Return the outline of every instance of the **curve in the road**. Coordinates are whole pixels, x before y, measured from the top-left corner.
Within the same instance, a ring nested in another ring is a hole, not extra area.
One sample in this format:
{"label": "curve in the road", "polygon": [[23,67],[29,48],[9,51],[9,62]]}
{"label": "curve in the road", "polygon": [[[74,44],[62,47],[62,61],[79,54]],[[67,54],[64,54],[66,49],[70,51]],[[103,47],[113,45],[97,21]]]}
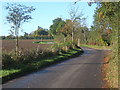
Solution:
{"label": "curve in the road", "polygon": [[63,62],[49,67],[37,72],[35,72],[26,76],[21,77],[10,81],[4,84],[3,83],[3,88],[101,88],[103,84],[102,78],[101,69],[102,64],[104,64],[103,61],[105,51],[103,50],[98,50],[87,48],[84,47],[83,50],[84,50],[84,54],[82,56],[71,59],[68,60]]}

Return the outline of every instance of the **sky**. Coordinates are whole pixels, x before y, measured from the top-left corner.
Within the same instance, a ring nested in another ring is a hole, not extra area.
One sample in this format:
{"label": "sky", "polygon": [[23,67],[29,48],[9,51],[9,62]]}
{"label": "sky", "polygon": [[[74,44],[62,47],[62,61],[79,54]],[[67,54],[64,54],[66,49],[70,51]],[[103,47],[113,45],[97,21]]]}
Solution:
{"label": "sky", "polygon": [[[58,17],[62,18],[63,20],[68,19],[70,19],[70,16],[68,12],[69,12],[71,7],[73,6],[73,2],[1,2],[0,5],[0,11],[2,11],[2,14],[0,14],[0,23],[1,21],[0,28],[0,36],[3,35],[9,35],[9,31],[8,30],[10,29],[10,25],[7,22],[5,17],[7,16],[7,10],[4,9],[4,8],[7,4],[8,3],[15,3],[22,4],[28,6],[32,6],[37,9],[31,13],[31,15],[33,19],[30,20],[30,22],[25,23],[22,25],[23,32],[22,32],[20,32],[20,35],[23,35],[23,33],[24,32],[31,33],[31,32],[36,30],[38,26],[41,26],[43,28],[49,29],[50,25],[54,24],[52,23],[52,19],[53,20]],[[74,6],[79,7],[78,13],[81,13],[82,11],[83,17],[87,17],[86,21],[86,25],[90,28],[90,27],[92,24],[93,20],[94,10],[96,9],[96,5],[94,3],[92,6],[88,6],[87,2],[79,2]]]}

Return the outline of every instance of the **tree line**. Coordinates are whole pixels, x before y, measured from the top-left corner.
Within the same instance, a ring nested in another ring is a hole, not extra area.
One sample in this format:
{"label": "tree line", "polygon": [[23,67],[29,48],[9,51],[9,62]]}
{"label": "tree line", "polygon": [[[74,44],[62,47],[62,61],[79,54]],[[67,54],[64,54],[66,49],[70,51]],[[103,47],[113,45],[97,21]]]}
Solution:
{"label": "tree line", "polygon": [[[63,20],[63,19],[58,17],[53,20],[53,24],[51,25],[50,26],[49,30],[47,30],[39,26],[38,25],[38,29],[33,32],[29,34],[25,32],[23,36],[18,36],[19,33],[18,33],[21,27],[21,24],[30,21],[28,20],[33,18],[29,15],[25,15],[28,13],[30,13],[35,10],[35,8],[22,5],[18,4],[9,4],[5,7],[8,11],[9,12],[7,17],[6,18],[10,25],[12,24],[10,31],[12,34],[6,37],[4,36],[0,37],[3,39],[11,39],[9,38],[17,39],[17,43],[18,41],[18,39],[54,39],[56,43],[55,42],[55,47],[59,47],[68,49],[73,47],[78,46],[81,44],[86,44],[104,46],[111,46],[115,45],[117,39],[117,35],[118,23],[117,24],[119,18],[118,17],[118,9],[119,4],[118,3],[102,2],[97,2],[98,7],[97,7],[94,15],[94,19],[93,26],[90,27],[92,28],[88,28],[85,24],[85,22],[86,18],[83,18],[81,13],[78,14],[78,10],[79,11],[77,7],[72,7],[69,12],[70,18],[70,19]],[[13,36],[13,33],[15,33],[15,36]],[[91,5],[91,3],[88,4]]]}
{"label": "tree line", "polygon": [[[49,34],[49,30],[47,29],[41,28],[43,27],[38,26],[37,30],[31,32],[31,33],[24,32],[23,31],[24,35],[19,35],[18,38],[21,39],[53,39],[53,36]],[[12,34],[5,36],[0,36],[1,39],[4,40],[16,39],[16,37]]]}

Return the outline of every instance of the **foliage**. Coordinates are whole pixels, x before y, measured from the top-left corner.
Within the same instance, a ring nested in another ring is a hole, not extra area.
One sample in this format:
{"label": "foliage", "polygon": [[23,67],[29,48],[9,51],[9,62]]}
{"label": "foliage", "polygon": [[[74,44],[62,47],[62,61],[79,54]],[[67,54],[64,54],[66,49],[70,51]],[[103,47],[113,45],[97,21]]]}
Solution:
{"label": "foliage", "polygon": [[[17,30],[16,29],[16,28],[20,28],[21,24],[25,22],[28,22],[29,19],[31,19],[33,18],[29,15],[27,14],[30,13],[36,9],[32,7],[28,7],[24,5],[16,4],[9,4],[5,7],[8,11],[8,16],[6,18],[9,23],[12,24],[11,29]],[[15,33],[17,36],[18,32],[19,31],[14,31],[17,33]]]}
{"label": "foliage", "polygon": [[35,31],[34,31],[33,35],[39,35],[37,36],[44,35],[48,35],[48,31],[44,30],[46,29],[40,28],[42,29],[39,29]]}
{"label": "foliage", "polygon": [[[111,40],[107,39],[112,46],[112,51],[113,49],[112,53],[113,55],[111,60],[110,58],[110,62],[108,64],[109,69],[106,70],[109,70],[105,72],[108,73],[110,73],[110,75],[106,74],[106,78],[109,83],[109,87],[112,88],[117,88],[118,84],[117,79],[118,81],[117,73],[115,73],[114,75],[115,70],[117,72],[118,70],[118,65],[117,67],[118,61],[118,35],[119,37],[118,32],[119,28],[120,28],[118,24],[120,20],[119,21],[119,17],[118,15],[120,14],[119,10],[120,12],[120,6],[119,2],[102,2],[98,3],[99,6],[96,12],[98,13],[96,14],[100,17],[97,18],[98,22],[100,22],[104,24],[105,24],[104,29],[107,29],[105,30],[107,33],[109,29],[111,30],[109,32],[111,32],[106,34],[108,35],[106,35],[107,37],[102,37],[105,39],[108,37],[108,38],[112,38],[110,39]],[[114,71],[113,69],[114,67]]]}
{"label": "foliage", "polygon": [[7,10],[8,10],[8,14],[6,18],[8,22],[11,26],[11,30],[10,28],[11,34],[15,35],[13,34],[15,34],[16,38],[16,55],[18,55],[18,39],[19,31],[21,27],[22,24],[29,21],[29,19],[33,19],[32,18],[29,14],[30,13],[36,9],[31,6],[31,7],[24,6],[26,5],[14,4],[6,4],[8,5],[4,8]]}
{"label": "foliage", "polygon": [[14,64],[15,61],[13,60],[10,54],[11,53],[3,52],[2,55],[2,66],[7,67],[8,67],[13,64]]}
{"label": "foliage", "polygon": [[50,34],[54,35],[53,36],[57,34],[62,27],[63,27],[65,23],[61,18],[57,18],[53,20],[53,25],[50,26]]}
{"label": "foliage", "polygon": [[[27,51],[26,54],[22,52],[20,56],[19,54],[19,59],[16,64],[16,61],[15,64],[9,64],[12,66],[10,67],[6,65],[6,68],[4,64],[3,66],[3,70],[1,71],[0,72],[4,73],[1,75],[3,76],[0,76],[1,77],[2,77],[3,82],[1,83],[4,83],[9,80],[19,76],[24,75],[28,73],[32,72],[36,70],[39,70],[50,65],[54,64],[67,59],[73,57],[74,57],[81,54],[83,51],[82,52],[81,48],[77,48],[70,50],[66,52],[57,52],[53,51],[55,52],[52,51],[52,52],[48,50],[46,51],[37,50],[30,52],[29,50],[27,54]],[[30,57],[28,56],[32,56],[31,55],[35,57]],[[4,59],[6,57],[3,57],[3,61]],[[42,57],[47,57],[45,58],[40,58]],[[10,55],[12,58],[11,54]]]}
{"label": "foliage", "polygon": [[19,51],[19,55],[17,58],[14,51],[8,52],[3,51],[2,58],[3,64],[2,62],[3,68],[3,69],[7,67],[9,67],[15,64],[19,63],[20,65],[20,63],[23,64],[29,64],[29,63],[34,61],[39,60],[46,57],[55,55],[56,54],[51,52],[53,51],[46,49],[48,50],[43,50],[38,48],[40,47],[37,48],[32,50],[31,48],[31,50],[21,51],[23,50]]}
{"label": "foliage", "polygon": [[[37,30],[30,34],[25,33],[23,37],[22,36],[19,38],[34,39],[32,38],[39,39],[51,37],[54,38],[55,43],[48,51],[48,49],[43,51],[38,48],[34,50],[24,52],[22,51],[19,52],[19,56],[17,57],[15,56],[15,52],[9,53],[8,54],[4,52],[3,53],[3,68],[5,69],[9,69],[14,68],[21,69],[21,67],[24,67],[24,70],[35,70],[42,67],[49,65],[63,59],[65,59],[71,56],[72,55],[73,56],[78,52],[70,49],[73,49],[81,44],[81,46],[85,46],[93,48],[101,49],[102,48],[106,48],[108,46],[112,46],[113,48],[113,55],[111,60],[109,64],[109,69],[110,71],[107,72],[112,74],[110,76],[109,74],[107,79],[109,79],[110,78],[112,82],[117,83],[115,80],[117,79],[115,75],[117,75],[117,73],[114,75],[111,73],[118,70],[117,64],[118,64],[117,56],[118,58],[118,27],[118,21],[120,21],[118,16],[119,12],[118,12],[120,8],[118,8],[119,4],[118,3],[110,2],[98,2],[98,7],[97,7],[95,12],[93,25],[89,30],[87,26],[83,24],[85,20],[81,15],[77,15],[77,9],[75,8],[71,9],[69,13],[71,19],[62,20],[62,18],[57,18],[53,20],[53,24],[50,26],[50,30],[48,31],[39,26]],[[26,22],[28,19],[32,19],[28,16],[28,18],[26,15],[26,18],[23,16],[25,19],[26,20],[22,22]],[[19,23],[15,21],[15,24],[13,23],[15,27]],[[13,36],[9,35],[11,36],[7,36],[7,38],[13,38]],[[9,16],[8,18],[7,18],[9,22],[11,20]],[[38,42],[44,44],[47,42]],[[111,87],[114,87],[113,83],[112,85],[111,83]],[[9,7],[5,9],[9,9],[11,7]],[[98,45],[96,46],[90,46],[92,45]],[[15,66],[18,64],[19,62],[19,66]],[[53,37],[51,36],[50,35],[50,34],[54,36]],[[5,38],[4,36],[0,38]],[[52,57],[50,58],[48,60],[48,57]],[[114,78],[113,80],[111,77],[111,76]],[[26,8],[27,8],[26,6],[23,10]],[[14,12],[13,14],[10,15],[14,15]],[[88,45],[83,45],[84,44],[86,44]],[[90,3],[89,3],[90,5],[92,4]],[[32,12],[34,10],[33,8]],[[106,47],[102,47],[105,46],[107,46]],[[112,67],[112,68],[110,67],[111,65]],[[112,69],[113,67],[114,69],[114,70]],[[31,9],[30,12],[31,14]]]}
{"label": "foliage", "polygon": [[[24,31],[24,35],[20,35],[18,38],[21,40],[26,39],[24,40],[37,39],[54,39],[54,37],[53,36],[48,34],[48,32],[43,30],[44,31],[40,32],[42,34],[39,34],[35,35],[35,33],[31,34],[29,34],[25,32]],[[11,35],[7,35],[9,36],[0,36],[0,39],[3,40],[11,40],[15,39],[15,36]],[[36,31],[35,30],[35,32],[36,32]]]}
{"label": "foliage", "polygon": [[72,35],[72,30],[73,24],[71,20],[67,19],[66,22],[66,23],[63,28],[58,32],[62,33],[65,37],[68,35]]}
{"label": "foliage", "polygon": [[[108,67],[106,71],[105,70],[106,74],[105,72],[106,76],[105,78],[107,81],[108,87],[106,88],[118,88],[118,81],[120,77],[118,77],[118,48],[119,48],[118,41],[119,36],[118,32],[120,28],[119,24],[120,22],[119,17],[120,11],[119,13],[120,9],[120,5],[119,2],[97,2],[98,7],[96,9],[94,17],[94,22],[92,28],[91,26],[91,31],[86,32],[89,34],[87,34],[88,38],[87,39],[88,43],[87,44],[91,43],[89,42],[93,42],[97,45],[99,45],[100,42],[100,45],[105,45],[112,46],[112,60],[111,58],[109,62],[106,66]],[[89,2],[88,5],[91,6],[93,2]],[[79,1],[77,1],[73,4],[75,4]],[[100,40],[98,41],[96,43],[96,40]],[[93,0],[95,1],[97,0]]]}

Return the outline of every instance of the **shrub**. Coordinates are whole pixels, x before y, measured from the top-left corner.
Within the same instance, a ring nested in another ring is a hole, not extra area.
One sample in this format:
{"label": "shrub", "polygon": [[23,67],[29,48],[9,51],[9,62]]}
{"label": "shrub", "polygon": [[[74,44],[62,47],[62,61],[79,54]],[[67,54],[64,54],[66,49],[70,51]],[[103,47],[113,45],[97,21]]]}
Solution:
{"label": "shrub", "polygon": [[48,57],[57,55],[57,54],[60,52],[56,49],[55,48],[53,53],[52,49],[47,49],[43,50],[38,47],[39,48],[28,50],[20,50],[19,53],[18,57],[16,56],[15,51],[8,52],[4,51],[3,50],[2,57],[2,63],[3,61],[2,65],[4,65],[1,67],[5,68],[12,67],[12,65],[15,66],[15,64],[22,64],[26,65],[31,63],[35,61],[41,60],[45,58],[49,58]]}
{"label": "shrub", "polygon": [[10,66],[11,65],[15,63],[14,59],[12,58],[11,54],[4,51],[2,54],[2,68],[5,68]]}

